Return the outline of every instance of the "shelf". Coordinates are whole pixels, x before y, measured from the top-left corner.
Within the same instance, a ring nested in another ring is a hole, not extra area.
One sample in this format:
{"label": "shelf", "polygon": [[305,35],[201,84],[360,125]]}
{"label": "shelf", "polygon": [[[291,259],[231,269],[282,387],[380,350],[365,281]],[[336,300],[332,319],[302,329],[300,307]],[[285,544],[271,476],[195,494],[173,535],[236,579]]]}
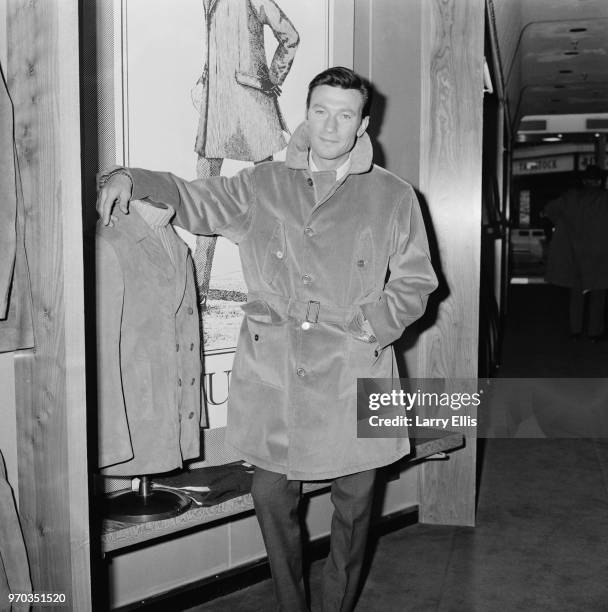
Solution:
{"label": "shelf", "polygon": [[[102,534],[102,552],[107,553],[194,528],[204,526],[216,521],[253,511],[253,501],[249,493],[212,506],[195,507],[175,517],[158,521],[137,524],[125,523],[107,519],[103,521]],[[403,459],[404,463],[416,462],[440,453],[444,453],[462,447],[464,443],[464,435],[458,432],[428,428],[418,428],[413,443],[413,452]],[[304,494],[311,494],[329,489],[332,481],[304,482],[303,489]]]}

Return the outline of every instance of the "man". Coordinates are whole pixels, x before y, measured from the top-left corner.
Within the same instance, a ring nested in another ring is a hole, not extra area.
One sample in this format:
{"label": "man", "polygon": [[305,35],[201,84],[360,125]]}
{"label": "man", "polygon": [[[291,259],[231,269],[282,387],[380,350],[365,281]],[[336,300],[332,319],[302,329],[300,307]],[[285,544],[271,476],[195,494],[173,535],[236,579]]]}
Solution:
{"label": "man", "polygon": [[588,299],[587,334],[592,341],[597,341],[603,336],[605,329],[605,314],[606,292],[608,288],[608,243],[605,238],[608,231],[608,192],[602,188],[602,171],[597,165],[588,165],[583,174],[582,188],[569,190],[560,197],[548,203],[543,212],[555,226],[548,254],[546,276],[547,282],[570,288],[570,334],[575,340],[580,338],[585,329],[585,295]]}
{"label": "man", "polygon": [[424,312],[428,295],[437,285],[429,258],[426,234],[413,188],[399,178],[373,164],[371,143],[365,132],[368,124],[369,90],[365,82],[349,69],[335,66],[316,76],[309,85],[306,121],[296,129],[289,144],[285,162],[267,162],[246,169],[234,178],[218,177],[187,182],[172,175],[136,169],[119,170],[109,175],[98,197],[98,212],[107,224],[115,201],[125,211],[130,198],[162,201],[176,208],[176,223],[195,233],[224,235],[239,244],[244,275],[249,292],[232,374],[229,402],[227,443],[237,449],[244,459],[256,466],[252,490],[256,511],[268,553],[279,609],[291,612],[306,610],[302,573],[301,543],[297,509],[303,480],[333,479],[331,498],[334,505],[329,556],[325,565],[322,596],[324,611],[351,610],[355,604],[369,524],[375,469],[395,461],[409,452],[408,438],[357,439],[356,378],[398,376],[391,343]]}

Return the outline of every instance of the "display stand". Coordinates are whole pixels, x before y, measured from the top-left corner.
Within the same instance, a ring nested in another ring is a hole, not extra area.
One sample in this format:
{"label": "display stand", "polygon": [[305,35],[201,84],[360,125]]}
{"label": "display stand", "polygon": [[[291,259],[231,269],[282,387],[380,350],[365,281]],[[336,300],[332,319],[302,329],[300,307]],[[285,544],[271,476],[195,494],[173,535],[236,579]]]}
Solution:
{"label": "display stand", "polygon": [[[212,506],[193,507],[187,511],[168,519],[136,523],[136,524],[107,519],[103,522],[102,539],[102,549],[104,553],[112,553],[131,546],[153,541],[158,538],[196,528],[203,528],[211,523],[253,511],[253,501],[249,493]],[[402,461],[407,464],[435,458],[446,459],[450,456],[444,453],[463,447],[465,439],[462,433],[428,428],[418,428],[419,439],[413,441],[413,452]],[[303,491],[306,496],[330,489],[331,481],[304,483]]]}

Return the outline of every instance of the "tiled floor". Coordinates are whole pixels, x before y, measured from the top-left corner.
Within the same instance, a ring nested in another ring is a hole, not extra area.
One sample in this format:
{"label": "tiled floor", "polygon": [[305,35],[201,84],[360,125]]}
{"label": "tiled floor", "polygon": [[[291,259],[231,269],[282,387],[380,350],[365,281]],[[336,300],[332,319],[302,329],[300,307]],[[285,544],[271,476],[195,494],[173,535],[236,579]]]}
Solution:
{"label": "tiled floor", "polygon": [[[465,612],[608,611],[608,439],[518,439],[485,441],[483,454],[476,528],[437,527],[417,524],[383,536],[377,545],[357,610],[361,612],[440,611]],[[542,286],[515,286],[512,291],[500,375],[506,377],[604,377],[608,369],[608,343],[573,342],[567,334],[567,296],[556,287]],[[191,611],[235,612],[263,612],[273,610],[272,585],[267,581],[197,607]],[[323,562],[316,562],[311,569],[312,610],[319,610],[316,598]]]}

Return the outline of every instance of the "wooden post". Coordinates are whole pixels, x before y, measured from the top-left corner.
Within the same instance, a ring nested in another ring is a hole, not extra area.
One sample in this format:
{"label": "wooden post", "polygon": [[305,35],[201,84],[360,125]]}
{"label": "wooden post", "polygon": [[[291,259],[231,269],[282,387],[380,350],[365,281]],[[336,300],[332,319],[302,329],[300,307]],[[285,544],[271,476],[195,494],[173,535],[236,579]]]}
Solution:
{"label": "wooden post", "polygon": [[83,611],[91,609],[90,579],[85,381],[82,216],[80,153],[79,59],[78,0],[8,0],[7,22],[8,42],[8,84],[15,108],[15,133],[22,178],[26,213],[26,243],[33,295],[36,348],[16,356],[16,399],[18,418],[19,487],[20,507],[35,591],[66,593],[68,609]]}
{"label": "wooden post", "polygon": [[[483,108],[484,0],[429,0],[422,3],[421,56],[420,189],[427,201],[439,250],[446,295],[440,304],[436,324],[422,335],[417,350],[418,372],[427,377],[446,379],[448,385],[454,379],[476,379],[478,364],[479,288],[480,253]],[[467,436],[465,448],[451,454],[448,462],[428,462],[422,466],[420,482],[420,521],[426,523],[474,525],[476,438]]]}

